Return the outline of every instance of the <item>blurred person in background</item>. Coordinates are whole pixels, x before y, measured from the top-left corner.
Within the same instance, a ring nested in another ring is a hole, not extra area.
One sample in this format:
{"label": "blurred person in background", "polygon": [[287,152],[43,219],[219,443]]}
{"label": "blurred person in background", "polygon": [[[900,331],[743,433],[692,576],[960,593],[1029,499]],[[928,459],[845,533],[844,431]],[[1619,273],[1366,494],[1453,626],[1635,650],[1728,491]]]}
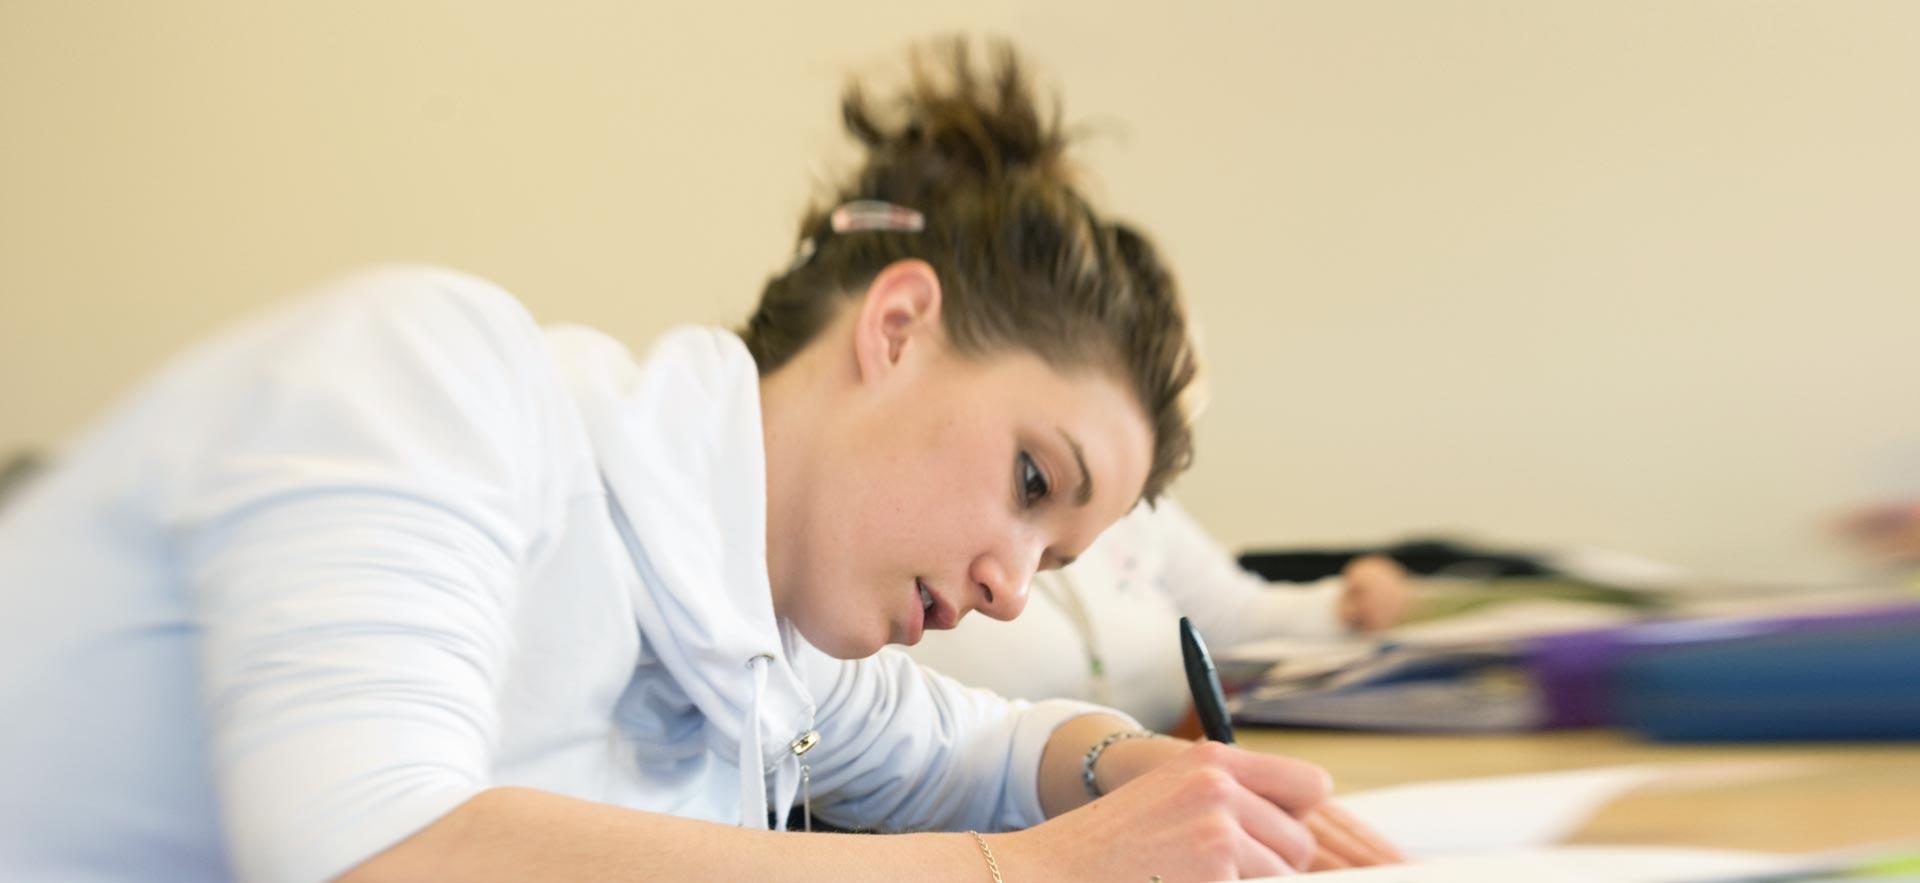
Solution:
{"label": "blurred person in background", "polygon": [[1389,557],[1368,554],[1347,564],[1341,574],[1306,586],[1275,585],[1243,569],[1173,498],[1166,497],[1128,513],[1068,567],[1035,575],[1030,606],[1016,621],[971,621],[964,628],[933,634],[907,651],[922,663],[962,681],[1009,696],[1031,699],[1065,696],[1121,709],[1152,728],[1176,733],[1190,730],[1191,701],[1174,624],[1180,616],[1190,617],[1209,645],[1217,649],[1274,637],[1334,640],[1390,627],[1404,614],[1412,588],[1406,572]]}

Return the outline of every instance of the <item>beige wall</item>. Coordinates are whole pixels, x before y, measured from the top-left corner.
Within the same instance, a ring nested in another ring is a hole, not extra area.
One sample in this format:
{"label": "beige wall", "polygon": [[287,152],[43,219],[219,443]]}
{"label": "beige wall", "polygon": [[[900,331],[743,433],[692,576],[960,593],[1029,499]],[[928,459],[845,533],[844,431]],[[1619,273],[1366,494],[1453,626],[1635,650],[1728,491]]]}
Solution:
{"label": "beige wall", "polygon": [[1112,208],[1155,229],[1177,263],[1207,334],[1215,394],[1196,469],[1178,490],[1227,542],[1359,540],[1441,528],[1513,542],[1592,542],[1735,576],[1826,575],[1838,560],[1817,529],[1833,508],[1895,487],[1920,494],[1920,3],[1481,3],[961,4],[771,4],[751,10],[644,3],[68,3],[9,0],[0,15],[0,450],[63,440],[167,353],[224,319],[350,264],[397,258],[451,263],[503,282],[545,319],[587,321],[639,342],[673,322],[733,322],[790,248],[790,227],[814,180],[845,158],[832,101],[845,74],[886,68],[907,38],[959,27],[1014,35],[1062,86],[1072,116],[1102,123],[1088,154]]}

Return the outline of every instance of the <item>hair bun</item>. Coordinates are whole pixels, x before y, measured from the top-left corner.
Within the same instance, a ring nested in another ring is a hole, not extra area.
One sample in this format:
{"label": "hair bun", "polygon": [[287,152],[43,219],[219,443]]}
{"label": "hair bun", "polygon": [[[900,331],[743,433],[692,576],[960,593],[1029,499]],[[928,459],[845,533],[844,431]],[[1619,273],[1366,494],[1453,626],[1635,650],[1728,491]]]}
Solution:
{"label": "hair bun", "polygon": [[841,106],[847,131],[867,148],[863,163],[801,218],[794,262],[770,279],[741,335],[762,374],[771,374],[816,340],[849,303],[865,296],[877,275],[896,262],[914,259],[932,268],[940,286],[939,320],[947,346],[961,355],[984,357],[1005,351],[1034,354],[1058,370],[1104,370],[1130,388],[1150,422],[1155,445],[1141,496],[1150,500],[1191,461],[1191,421],[1181,402],[1197,366],[1174,281],[1149,241],[1126,226],[1105,221],[1076,188],[1057,100],[1041,102],[1016,51],[1006,41],[990,41],[980,53],[963,38],[947,38],[914,51],[906,88],[886,91],[884,100],[873,100],[856,82],[847,88]]}
{"label": "hair bun", "polygon": [[1003,40],[990,42],[985,70],[976,60],[972,46],[963,38],[947,38],[914,53],[909,87],[889,100],[876,104],[857,84],[848,88],[841,102],[846,129],[870,151],[862,183],[903,183],[902,177],[918,177],[923,186],[939,187],[941,180],[957,176],[992,181],[1023,172],[1066,177],[1064,157],[1068,141],[1062,132],[1057,104],[1045,111],[1014,48]]}

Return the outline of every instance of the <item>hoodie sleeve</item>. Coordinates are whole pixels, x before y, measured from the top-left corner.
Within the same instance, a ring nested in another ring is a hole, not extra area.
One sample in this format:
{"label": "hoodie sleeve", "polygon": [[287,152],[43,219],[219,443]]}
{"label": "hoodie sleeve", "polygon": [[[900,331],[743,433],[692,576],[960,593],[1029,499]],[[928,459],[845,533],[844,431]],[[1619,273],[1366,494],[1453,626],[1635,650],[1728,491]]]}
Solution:
{"label": "hoodie sleeve", "polygon": [[1209,644],[1217,648],[1276,637],[1335,638],[1350,633],[1338,615],[1338,602],[1345,583],[1335,576],[1306,586],[1275,586],[1244,569],[1172,498],[1162,498],[1146,516],[1141,528],[1163,557],[1161,582],[1182,614],[1191,618]]}
{"label": "hoodie sleeve", "polygon": [[539,461],[538,330],[510,297],[476,280],[434,271],[390,270],[356,278],[243,337],[258,349],[240,360],[258,375],[226,388],[235,399],[207,435],[220,441],[185,462],[172,517],[202,634],[202,693],[230,860],[240,879],[300,883],[332,878],[416,832],[488,786],[498,718],[494,699],[507,657],[517,574],[538,521],[531,491]]}
{"label": "hoodie sleeve", "polygon": [[1007,830],[1030,827],[1046,820],[1039,804],[1037,775],[1042,751],[1057,726],[1082,714],[1101,713],[1132,721],[1126,714],[1086,703],[1060,699],[1031,702],[1009,700],[987,690],[968,687],[913,662],[905,653],[888,647],[872,658],[842,662],[814,653],[815,672],[831,677],[831,688],[821,695],[818,716],[822,739],[811,760],[817,812],[839,825],[895,831],[950,830]]}

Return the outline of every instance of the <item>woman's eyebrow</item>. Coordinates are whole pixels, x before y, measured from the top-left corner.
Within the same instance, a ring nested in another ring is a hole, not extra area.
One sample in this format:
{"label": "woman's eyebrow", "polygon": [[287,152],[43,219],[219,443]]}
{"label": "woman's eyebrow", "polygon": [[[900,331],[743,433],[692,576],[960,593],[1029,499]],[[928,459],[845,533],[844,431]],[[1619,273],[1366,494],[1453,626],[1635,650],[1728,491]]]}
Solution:
{"label": "woman's eyebrow", "polygon": [[1078,467],[1080,479],[1074,499],[1076,507],[1085,507],[1090,502],[1093,492],[1092,480],[1086,465],[1082,448],[1075,438],[1063,428],[1056,426],[1056,430],[1069,446]]}

